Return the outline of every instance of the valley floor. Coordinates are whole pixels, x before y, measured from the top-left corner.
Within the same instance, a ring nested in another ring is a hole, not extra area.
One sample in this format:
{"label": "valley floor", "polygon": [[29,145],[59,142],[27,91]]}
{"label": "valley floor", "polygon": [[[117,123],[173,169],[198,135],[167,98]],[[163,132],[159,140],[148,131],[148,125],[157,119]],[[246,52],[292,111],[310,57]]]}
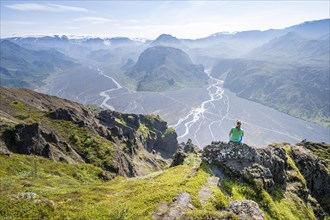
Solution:
{"label": "valley floor", "polygon": [[124,79],[120,73],[108,69],[102,70],[92,66],[86,66],[72,69],[60,75],[49,79],[48,84],[37,90],[44,93],[57,96],[85,104],[93,104],[107,108],[112,108],[120,112],[140,114],[152,114],[159,115],[172,126],[176,129],[179,142],[186,142],[188,138],[192,139],[194,143],[202,147],[214,141],[222,140],[227,142],[228,136],[228,132],[238,118],[243,121],[243,128],[245,132],[244,142],[250,145],[263,147],[275,142],[288,142],[294,144],[304,139],[311,141],[330,143],[329,135],[330,127],[325,127],[298,119],[265,106],[239,97],[227,90],[224,90],[221,83],[215,83],[214,79],[210,81],[210,86],[205,88],[187,88],[176,91],[164,92],[136,92],[125,87],[130,87],[129,83]]}

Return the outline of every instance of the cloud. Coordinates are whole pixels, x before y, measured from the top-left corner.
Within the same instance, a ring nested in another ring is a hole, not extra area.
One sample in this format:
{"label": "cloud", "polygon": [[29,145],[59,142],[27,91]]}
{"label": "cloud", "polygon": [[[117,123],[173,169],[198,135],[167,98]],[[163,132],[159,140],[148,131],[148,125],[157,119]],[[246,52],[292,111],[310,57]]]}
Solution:
{"label": "cloud", "polygon": [[24,11],[35,11],[54,12],[85,12],[89,11],[85,8],[69,6],[54,4],[50,4],[28,3],[19,3],[21,4],[17,4],[5,5],[5,7],[15,10]]}
{"label": "cloud", "polygon": [[106,19],[108,18],[96,17],[80,17],[73,20],[77,21],[81,21],[88,22],[94,24],[100,24],[105,23],[114,22],[114,20]]}

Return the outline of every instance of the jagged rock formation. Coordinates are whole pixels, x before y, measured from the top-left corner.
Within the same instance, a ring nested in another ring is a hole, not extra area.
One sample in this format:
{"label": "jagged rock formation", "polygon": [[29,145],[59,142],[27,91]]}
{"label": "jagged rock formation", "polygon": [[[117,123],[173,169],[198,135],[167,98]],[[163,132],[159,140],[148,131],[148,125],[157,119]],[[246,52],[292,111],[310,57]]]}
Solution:
{"label": "jagged rock formation", "polygon": [[299,146],[293,146],[291,154],[294,161],[297,166],[307,182],[307,186],[312,196],[316,198],[319,202],[322,207],[329,213],[330,209],[330,179],[329,170],[326,168],[327,164],[312,154],[309,150],[304,147],[297,145]]}
{"label": "jagged rock formation", "polygon": [[274,182],[278,183],[282,185],[285,184],[286,178],[285,168],[286,164],[286,157],[285,150],[279,147],[269,148],[262,148],[258,149],[244,144],[229,143],[221,142],[214,142],[203,150],[203,159],[222,168],[223,170],[231,175],[238,177],[242,177],[248,181],[259,184],[269,192],[273,191]]}
{"label": "jagged rock formation", "polygon": [[231,178],[235,178],[240,181],[251,183],[257,187],[261,187],[272,194],[276,185],[285,190],[297,194],[304,202],[314,203],[309,199],[311,195],[318,200],[313,205],[317,216],[324,216],[324,211],[329,213],[330,176],[325,163],[315,156],[308,150],[302,146],[292,146],[288,144],[278,144],[270,145],[265,148],[256,148],[245,144],[235,143],[214,142],[203,149],[203,160],[218,169],[221,174]]}
{"label": "jagged rock formation", "polygon": [[134,176],[161,169],[169,163],[168,159],[176,151],[178,144],[176,139],[177,135],[173,129],[167,127],[167,123],[163,121],[157,116],[124,114],[107,110],[96,113],[87,107],[77,103],[55,97],[42,94],[26,89],[16,89],[4,87],[0,87],[1,97],[0,122],[0,144],[3,152],[11,151],[16,153],[37,155],[49,158],[56,161],[63,161],[69,163],[91,163],[115,174],[130,176]]}

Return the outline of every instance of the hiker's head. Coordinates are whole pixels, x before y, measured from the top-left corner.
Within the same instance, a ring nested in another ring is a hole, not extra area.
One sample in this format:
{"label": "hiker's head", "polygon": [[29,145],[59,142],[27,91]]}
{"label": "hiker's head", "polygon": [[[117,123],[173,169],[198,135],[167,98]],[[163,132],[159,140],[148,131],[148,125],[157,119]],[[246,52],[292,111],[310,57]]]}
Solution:
{"label": "hiker's head", "polygon": [[236,127],[240,127],[242,123],[241,122],[240,120],[237,120]]}

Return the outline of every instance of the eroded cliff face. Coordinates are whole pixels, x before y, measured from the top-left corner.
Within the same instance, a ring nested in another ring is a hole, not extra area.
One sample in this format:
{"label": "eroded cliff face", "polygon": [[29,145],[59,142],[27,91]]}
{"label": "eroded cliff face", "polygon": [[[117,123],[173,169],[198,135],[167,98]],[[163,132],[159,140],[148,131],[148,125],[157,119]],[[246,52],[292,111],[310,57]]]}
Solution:
{"label": "eroded cliff face", "polygon": [[202,159],[213,167],[220,178],[231,178],[243,182],[247,182],[265,190],[270,194],[274,194],[275,189],[279,188],[284,191],[286,197],[291,193],[297,195],[302,202],[307,203],[313,206],[314,211],[317,216],[323,216],[325,212],[329,213],[330,181],[330,176],[326,163],[314,155],[306,148],[301,143],[294,146],[289,144],[274,144],[264,148],[257,148],[244,144],[238,143],[212,142],[212,144],[204,148]]}
{"label": "eroded cliff face", "polygon": [[167,123],[160,119],[159,116],[126,114],[105,110],[97,113],[90,108],[77,103],[55,97],[42,94],[26,89],[16,89],[4,87],[0,87],[1,97],[1,105],[0,114],[1,120],[0,127],[1,137],[0,144],[3,152],[10,152],[39,155],[57,161],[63,161],[69,163],[90,163],[110,172],[109,176],[116,175],[134,176],[145,174],[162,169],[170,163],[169,159],[176,150],[178,145],[175,131],[167,127]]}

